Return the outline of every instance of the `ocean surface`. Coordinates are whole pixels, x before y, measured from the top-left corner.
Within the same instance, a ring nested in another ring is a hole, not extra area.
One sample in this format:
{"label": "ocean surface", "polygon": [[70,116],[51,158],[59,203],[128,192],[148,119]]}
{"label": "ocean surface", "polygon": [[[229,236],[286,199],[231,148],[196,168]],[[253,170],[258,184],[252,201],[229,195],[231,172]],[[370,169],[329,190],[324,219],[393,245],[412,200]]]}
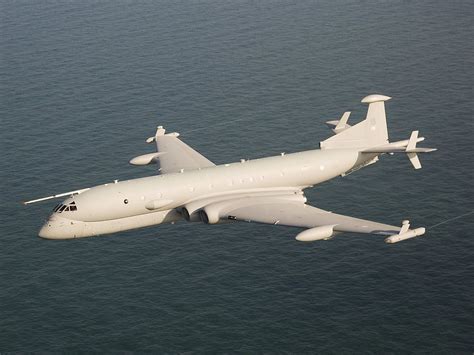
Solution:
{"label": "ocean surface", "polygon": [[[428,353],[471,354],[474,350],[474,220],[473,157],[474,3],[470,1],[268,1],[0,1],[0,139],[2,160],[0,172],[0,352],[20,352],[299,353]],[[352,109],[351,123],[364,118],[367,107],[359,101],[372,92],[394,97],[386,104],[390,140],[406,139],[415,128],[427,139],[421,145],[440,149],[420,157],[424,169],[414,171],[405,156],[384,156],[378,163],[343,178],[337,178],[306,191],[310,203],[324,209],[396,225],[408,217],[414,226],[427,226],[427,235],[394,245],[384,244],[383,237],[345,234],[328,241],[304,244],[293,240],[299,229],[242,223],[215,226],[181,223],[80,240],[50,241],[39,239],[36,234],[57,200],[23,207],[20,201],[155,173],[154,167],[131,167],[128,159],[154,150],[143,142],[159,125],[181,133],[182,139],[214,162],[222,163],[312,149],[331,134],[324,122]]]}

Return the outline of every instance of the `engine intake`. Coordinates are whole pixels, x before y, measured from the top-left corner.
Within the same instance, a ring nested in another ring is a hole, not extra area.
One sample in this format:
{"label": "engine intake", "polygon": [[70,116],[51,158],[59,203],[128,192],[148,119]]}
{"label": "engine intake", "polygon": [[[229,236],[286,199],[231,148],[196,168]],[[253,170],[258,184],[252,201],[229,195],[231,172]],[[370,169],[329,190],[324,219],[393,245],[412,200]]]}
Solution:
{"label": "engine intake", "polygon": [[208,206],[203,209],[199,211],[199,214],[201,221],[207,224],[215,224],[219,222],[220,220],[220,212],[218,208],[213,208],[213,206]]}

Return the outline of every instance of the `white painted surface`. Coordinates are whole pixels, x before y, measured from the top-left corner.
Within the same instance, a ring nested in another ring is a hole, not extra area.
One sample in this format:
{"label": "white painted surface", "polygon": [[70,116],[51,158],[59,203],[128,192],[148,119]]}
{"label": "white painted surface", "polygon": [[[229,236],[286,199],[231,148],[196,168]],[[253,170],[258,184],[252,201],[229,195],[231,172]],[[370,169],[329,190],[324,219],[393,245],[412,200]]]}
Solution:
{"label": "white painted surface", "polygon": [[[409,230],[405,223],[402,228],[328,212],[305,204],[304,189],[341,175],[342,176],[378,161],[378,155],[388,152],[405,150],[415,168],[420,168],[417,153],[432,151],[426,148],[416,148],[416,143],[422,140],[415,131],[409,140],[389,144],[384,103],[390,97],[380,95],[370,95],[361,100],[369,105],[366,119],[353,126],[347,125],[348,111],[344,114],[340,121],[330,123],[336,125],[336,134],[321,143],[321,150],[313,150],[252,160],[243,160],[218,166],[178,139],[179,133],[166,134],[164,128],[159,126],[154,137],[150,137],[147,142],[156,142],[158,152],[139,156],[131,160],[132,165],[146,165],[154,162],[159,165],[159,175],[97,186],[76,191],[50,217],[39,232],[40,237],[51,239],[63,239],[93,236],[176,221],[183,219],[213,224],[231,220],[284,225],[310,228],[297,235],[297,240],[308,241],[327,239],[337,232],[350,232],[380,234],[395,234],[386,239],[387,244],[397,242],[425,233],[423,228]],[[66,195],[60,194],[26,202],[30,203]]]}

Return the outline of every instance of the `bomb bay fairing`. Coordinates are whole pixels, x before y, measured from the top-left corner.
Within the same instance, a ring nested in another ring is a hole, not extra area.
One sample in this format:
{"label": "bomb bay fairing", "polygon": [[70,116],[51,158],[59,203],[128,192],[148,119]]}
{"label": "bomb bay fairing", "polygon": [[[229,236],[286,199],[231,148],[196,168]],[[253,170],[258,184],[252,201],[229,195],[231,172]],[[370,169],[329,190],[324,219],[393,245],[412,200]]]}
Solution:
{"label": "bomb bay fairing", "polygon": [[410,229],[409,221],[403,221],[401,227],[394,226],[333,213],[306,204],[305,189],[338,176],[344,176],[363,167],[376,163],[381,154],[405,153],[416,170],[422,168],[417,154],[436,150],[431,148],[418,148],[417,143],[425,139],[418,136],[418,131],[413,131],[409,139],[389,143],[384,102],[391,97],[375,94],[363,98],[362,103],[368,104],[368,112],[364,120],[352,126],[348,124],[349,112],[345,112],[340,120],[326,122],[336,134],[321,142],[319,149],[252,160],[242,160],[236,163],[216,165],[180,140],[177,133],[166,133],[164,128],[159,126],[154,136],[147,139],[147,143],[156,142],[157,152],[143,155],[134,158],[129,162],[134,165],[158,164],[158,175],[101,185],[24,202],[29,204],[54,198],[70,196],[56,207],[39,232],[40,237],[48,239],[65,239],[95,236],[166,223],[172,223],[182,220],[212,224],[234,221],[243,221],[305,228],[295,238],[300,241],[312,241],[330,238],[339,233],[347,232],[386,235],[386,243],[393,243],[425,234],[425,228]]}

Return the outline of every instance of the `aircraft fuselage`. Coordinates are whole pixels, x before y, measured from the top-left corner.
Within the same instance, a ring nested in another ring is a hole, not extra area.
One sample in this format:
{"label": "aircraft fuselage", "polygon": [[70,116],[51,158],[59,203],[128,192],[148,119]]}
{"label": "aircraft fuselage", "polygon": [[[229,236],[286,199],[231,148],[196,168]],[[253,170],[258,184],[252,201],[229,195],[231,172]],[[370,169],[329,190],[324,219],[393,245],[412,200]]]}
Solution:
{"label": "aircraft fuselage", "polygon": [[[111,233],[165,223],[170,223],[183,219],[183,210],[188,206],[199,206],[199,201],[216,199],[224,195],[274,192],[280,190],[301,190],[333,178],[373,159],[376,155],[361,155],[356,149],[332,149],[328,150],[313,150],[227,164],[170,174],[160,175],[100,185],[65,200],[62,204],[66,206],[75,205],[74,209],[67,208],[53,212],[40,231],[38,236],[49,239],[66,239],[84,237]],[[193,221],[199,220],[198,215],[193,213],[187,219]]]}

